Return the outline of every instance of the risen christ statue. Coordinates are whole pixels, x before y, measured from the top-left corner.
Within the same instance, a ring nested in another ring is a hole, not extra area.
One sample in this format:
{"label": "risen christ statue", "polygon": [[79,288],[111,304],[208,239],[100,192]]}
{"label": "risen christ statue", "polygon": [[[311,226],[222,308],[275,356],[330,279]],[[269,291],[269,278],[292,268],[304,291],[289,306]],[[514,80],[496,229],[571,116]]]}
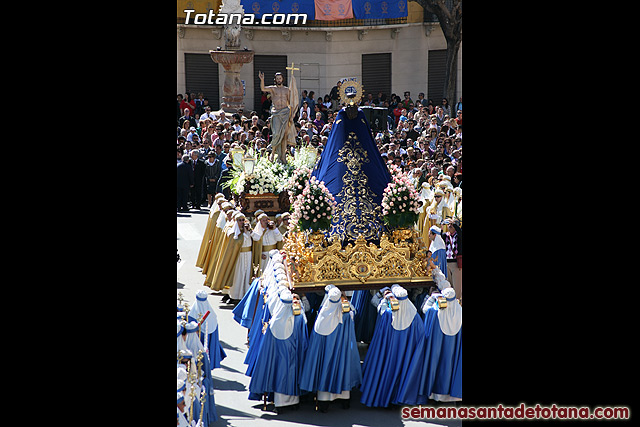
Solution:
{"label": "risen christ statue", "polygon": [[[282,163],[286,163],[286,152],[288,143],[295,144],[295,131],[293,125],[293,118],[297,104],[298,95],[293,76],[291,89],[283,84],[284,79],[281,73],[275,73],[275,85],[268,86],[264,87],[264,73],[260,71],[259,74],[261,91],[271,93],[272,104],[270,120],[271,124],[272,138],[271,144],[272,150],[271,161],[277,159]],[[291,68],[293,69],[293,63]]]}

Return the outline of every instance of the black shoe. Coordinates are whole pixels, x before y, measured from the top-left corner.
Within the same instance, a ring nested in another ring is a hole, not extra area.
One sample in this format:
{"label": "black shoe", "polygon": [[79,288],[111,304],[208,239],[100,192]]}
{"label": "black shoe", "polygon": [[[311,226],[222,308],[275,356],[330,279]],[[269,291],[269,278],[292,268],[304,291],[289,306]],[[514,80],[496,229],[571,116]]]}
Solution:
{"label": "black shoe", "polygon": [[312,393],[307,393],[300,395],[300,403],[314,402],[314,394]]}
{"label": "black shoe", "polygon": [[317,402],[318,410],[323,413],[327,413],[329,408],[329,401],[319,401]]}
{"label": "black shoe", "polygon": [[278,411],[274,404],[272,403],[268,403],[265,408],[265,406],[262,407],[263,412],[264,411],[275,412],[277,415]]}
{"label": "black shoe", "polygon": [[227,302],[230,298],[228,294],[226,294],[222,297],[221,302]]}

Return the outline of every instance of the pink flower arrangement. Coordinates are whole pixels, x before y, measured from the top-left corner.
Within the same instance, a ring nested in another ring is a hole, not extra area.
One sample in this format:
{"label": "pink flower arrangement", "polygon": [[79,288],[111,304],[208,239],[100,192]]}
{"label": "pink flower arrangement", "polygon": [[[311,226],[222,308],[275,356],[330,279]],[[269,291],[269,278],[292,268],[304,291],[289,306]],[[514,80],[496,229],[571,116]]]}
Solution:
{"label": "pink flower arrangement", "polygon": [[330,229],[332,216],[335,212],[336,206],[335,198],[325,186],[323,181],[318,181],[315,177],[311,177],[307,182],[300,194],[296,196],[293,205],[293,212],[290,223],[293,229],[296,225],[302,230],[309,230],[314,231]]}
{"label": "pink flower arrangement", "polygon": [[298,168],[293,171],[293,175],[289,178],[288,182],[285,188],[289,195],[289,200],[292,205],[295,201],[296,197],[301,194],[305,187],[311,175],[312,171],[311,169],[305,166],[301,166],[303,167]]}
{"label": "pink flower arrangement", "polygon": [[383,219],[388,228],[412,227],[417,220],[420,212],[419,195],[405,173],[393,165],[390,170],[392,179],[385,189],[383,195],[382,203],[383,213]]}

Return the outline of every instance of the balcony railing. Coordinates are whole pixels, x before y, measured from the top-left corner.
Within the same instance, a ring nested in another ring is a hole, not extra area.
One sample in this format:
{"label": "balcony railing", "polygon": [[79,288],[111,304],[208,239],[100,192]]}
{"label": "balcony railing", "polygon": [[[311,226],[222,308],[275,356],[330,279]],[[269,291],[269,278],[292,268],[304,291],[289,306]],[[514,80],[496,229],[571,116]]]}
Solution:
{"label": "balcony railing", "polygon": [[[402,24],[407,23],[407,17],[400,17],[402,18],[380,19],[348,19],[331,21],[319,20],[309,20],[304,24],[299,23],[294,26],[304,28],[309,27],[346,27],[369,26],[378,26]],[[185,24],[185,16],[177,17],[177,24]],[[288,25],[270,24],[271,27],[283,27]],[[214,24],[209,27],[219,26]],[[193,21],[193,17],[192,19],[189,21]]]}
{"label": "balcony railing", "polygon": [[402,18],[380,19],[348,19],[331,21],[319,20],[308,20],[306,24],[300,26],[304,27],[340,27],[373,26],[400,24],[407,23],[407,17],[400,17]]}

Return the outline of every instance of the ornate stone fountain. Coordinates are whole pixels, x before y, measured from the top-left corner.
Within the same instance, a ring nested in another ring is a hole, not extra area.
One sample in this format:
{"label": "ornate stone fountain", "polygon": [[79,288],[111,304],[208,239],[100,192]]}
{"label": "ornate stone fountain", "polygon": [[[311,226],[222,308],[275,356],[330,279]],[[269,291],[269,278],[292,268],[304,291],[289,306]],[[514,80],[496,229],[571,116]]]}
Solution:
{"label": "ornate stone fountain", "polygon": [[[241,26],[234,17],[233,22],[224,26],[224,35],[225,43],[224,50],[210,50],[211,57],[214,62],[222,64],[225,76],[223,88],[223,93],[221,107],[227,112],[235,113],[239,109],[244,109],[243,94],[243,87],[240,78],[240,70],[244,64],[252,62],[254,57],[254,51],[240,49],[240,42]],[[239,0],[224,0],[219,13],[236,14],[242,14],[244,17],[244,10]]]}

